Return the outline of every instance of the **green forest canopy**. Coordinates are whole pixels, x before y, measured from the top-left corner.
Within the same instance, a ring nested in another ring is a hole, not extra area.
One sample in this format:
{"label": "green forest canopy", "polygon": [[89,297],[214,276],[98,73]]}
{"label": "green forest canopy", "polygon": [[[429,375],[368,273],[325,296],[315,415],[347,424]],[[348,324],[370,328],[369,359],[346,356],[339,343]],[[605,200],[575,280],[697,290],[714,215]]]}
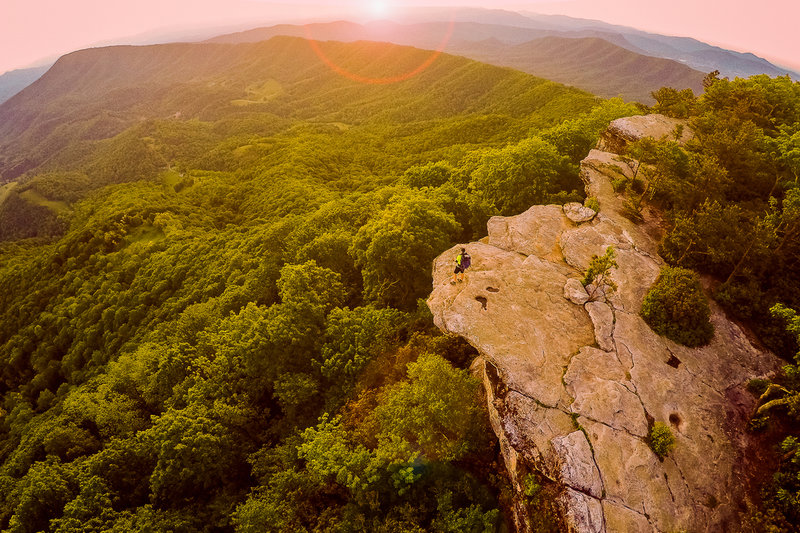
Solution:
{"label": "green forest canopy", "polygon": [[665,88],[655,93],[657,111],[687,120],[697,136],[683,148],[673,142],[643,143],[633,149],[634,156],[654,165],[644,172],[652,200],[664,209],[670,226],[659,251],[668,262],[702,272],[715,277],[714,297],[733,316],[745,321],[769,347],[790,361],[770,383],[755,379],[750,389],[760,396],[751,426],[755,431],[770,428],[773,440],[782,440],[780,449],[774,453],[778,467],[763,489],[762,509],[754,512],[747,525],[756,531],[797,531],[800,523],[800,466],[798,440],[800,433],[800,350],[796,310],[800,310],[800,131],[800,84],[787,77],[754,76],[748,79],[722,80],[713,72],[705,80],[705,93],[697,99],[691,92]]}
{"label": "green forest canopy", "polygon": [[[417,78],[391,86],[362,86],[337,78],[308,55],[301,40],[279,39],[267,43],[194,49],[191,45],[93,50],[69,56],[31,90],[0,107],[0,144],[21,140],[0,163],[2,175],[16,181],[0,211],[0,325],[0,460],[0,528],[16,531],[266,531],[493,531],[507,502],[477,384],[465,370],[474,352],[462,342],[437,333],[421,300],[430,292],[432,259],[454,244],[482,238],[489,215],[514,214],[533,204],[583,198],[576,167],[611,119],[640,112],[619,100],[604,100],[526,75],[447,56]],[[752,313],[775,300],[795,306],[797,262],[790,205],[796,188],[797,83],[756,78],[733,82],[716,81],[701,99],[661,92],[658,110],[690,109],[701,143],[683,148],[668,143],[639,147],[643,160],[653,153],[652,199],[669,213],[670,232],[662,247],[668,260],[728,279],[719,294],[755,279]],[[759,250],[723,255],[719,231],[747,233],[771,222],[776,240],[764,243],[777,256],[783,292],[773,290],[768,276],[750,276]],[[327,44],[349,66],[389,57],[402,69],[418,60],[420,51],[373,43]],[[721,199],[741,217],[715,230],[702,222]],[[774,173],[752,173],[771,151],[780,155]],[[679,241],[688,226],[699,237]],[[143,71],[139,79],[128,76],[132,64]],[[749,103],[760,93],[765,105]]]}
{"label": "green forest canopy", "polygon": [[[13,154],[6,170],[24,160],[30,166],[0,208],[4,243],[0,244],[0,422],[0,528],[15,531],[222,531],[484,531],[499,527],[503,485],[477,383],[465,370],[474,354],[463,342],[436,333],[421,299],[430,292],[432,259],[453,244],[481,238],[491,214],[512,214],[532,203],[582,198],[576,165],[611,119],[638,111],[618,100],[601,102],[590,95],[515,72],[448,57],[404,85],[366,87],[337,79],[308,62],[305,79],[282,81],[283,93],[257,76],[211,97],[194,87],[143,89],[116,75],[109,51],[90,51],[67,62],[88,62],[87,78],[62,80],[52,71],[38,89],[56,107],[67,97],[77,99],[92,83],[92,96],[72,109],[80,116],[43,123],[29,94],[0,108],[0,115],[18,105],[29,124],[13,124],[28,150]],[[171,98],[206,97],[189,116],[160,118]],[[115,126],[96,139],[85,127],[111,117]],[[24,207],[33,205],[51,214],[32,228]],[[372,45],[355,44],[341,49],[356,58]],[[170,66],[148,65],[153,81]],[[155,116],[129,120],[150,108]],[[387,46],[385,53],[414,53]],[[160,57],[145,47],[148,62]]]}

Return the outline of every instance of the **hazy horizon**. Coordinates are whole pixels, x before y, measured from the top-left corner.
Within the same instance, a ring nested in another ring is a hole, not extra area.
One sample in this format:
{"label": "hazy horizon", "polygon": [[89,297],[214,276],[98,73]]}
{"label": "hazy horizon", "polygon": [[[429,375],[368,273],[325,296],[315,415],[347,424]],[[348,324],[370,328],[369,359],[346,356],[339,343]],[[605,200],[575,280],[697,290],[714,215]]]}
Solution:
{"label": "hazy horizon", "polygon": [[574,0],[490,3],[476,0],[442,0],[433,5],[421,0],[299,0],[291,4],[251,0],[146,0],[99,3],[94,0],[77,0],[67,3],[51,0],[42,0],[35,5],[25,0],[11,0],[0,26],[0,73],[45,64],[67,53],[84,48],[117,44],[138,44],[212,36],[215,29],[222,33],[284,22],[321,21],[343,18],[359,21],[397,18],[407,8],[475,7],[591,19],[666,35],[690,37],[724,48],[756,54],[784,68],[800,70],[800,35],[793,29],[800,15],[800,6],[781,1],[767,0],[755,5],[743,2],[714,0],[699,4],[691,0],[672,0],[668,11],[653,0]]}

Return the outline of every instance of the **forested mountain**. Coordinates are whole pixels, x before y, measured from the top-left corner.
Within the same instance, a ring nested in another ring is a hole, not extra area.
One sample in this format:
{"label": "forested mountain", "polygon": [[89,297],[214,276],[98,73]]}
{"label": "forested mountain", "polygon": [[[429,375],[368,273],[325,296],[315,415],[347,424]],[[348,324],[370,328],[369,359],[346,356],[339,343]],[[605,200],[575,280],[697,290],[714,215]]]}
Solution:
{"label": "forested mountain", "polygon": [[[637,109],[514,71],[443,55],[424,71],[400,83],[359,83],[332,72],[302,39],[279,38],[252,45],[174,45],[86,50],[61,59],[43,78],[0,107],[5,185],[0,201],[0,306],[0,529],[16,531],[463,531],[499,529],[509,497],[475,379],[465,370],[475,352],[461,341],[438,334],[420,300],[431,290],[431,259],[454,243],[482,237],[490,214],[516,212],[529,204],[582,198],[576,164],[609,121]],[[334,63],[362,76],[385,77],[415,70],[431,52],[374,43],[327,43],[320,50]],[[542,499],[541,523],[557,524]]]}
{"label": "forested mountain", "polygon": [[552,36],[534,40],[516,45],[504,45],[485,41],[472,44],[465,42],[457,48],[459,53],[467,57],[492,64],[507,66],[555,81],[578,87],[603,97],[621,96],[627,99],[648,104],[654,103],[651,93],[664,86],[682,89],[691,89],[696,93],[702,92],[702,81],[704,74],[676,61],[635,53],[599,37],[572,38]]}
{"label": "forested mountain", "polygon": [[[173,117],[212,120],[254,112],[273,114],[275,119],[312,119],[317,122],[340,122],[348,126],[369,116],[372,121],[410,122],[418,116],[444,119],[455,114],[474,112],[504,114],[516,119],[536,111],[543,125],[560,117],[562,99],[568,107],[572,96],[588,102],[592,97],[541,80],[531,85],[530,78],[517,72],[489,67],[454,57],[443,57],[420,75],[401,85],[389,84],[377,96],[369,85],[356,85],[327,68],[303,39],[278,38],[267,42],[241,45],[177,44],[142,47],[118,47],[84,50],[64,57],[41,79],[0,107],[0,174],[5,182],[49,161],[60,167],[79,160],[83,142],[107,138],[144,119]],[[376,43],[362,43],[348,46],[332,43],[324,49],[331,61],[364,76],[390,77],[412,71],[432,56],[430,52]],[[433,78],[442,78],[440,90],[432,94],[420,95]]]}
{"label": "forested mountain", "polygon": [[509,66],[528,73],[577,87],[604,97],[622,96],[627,99],[653,104],[650,93],[664,86],[680,89],[690,88],[697,92],[701,92],[704,73],[673,60],[655,57],[625,48],[630,45],[624,38],[602,35],[595,37],[577,36],[523,27],[463,21],[451,25],[446,22],[403,24],[382,21],[362,25],[349,22],[339,22],[304,26],[284,25],[262,28],[216,37],[208,42],[227,43],[257,42],[278,35],[310,36],[321,41],[332,40],[348,42],[362,40],[389,42],[436,50],[444,45],[444,51],[500,66]]}
{"label": "forested mountain", "polygon": [[[649,93],[663,86],[701,91],[702,74],[716,70],[724,77],[745,77],[761,74],[773,76],[791,75],[798,79],[798,74],[752,54],[737,52],[710,45],[691,38],[660,35],[599,21],[528,13],[522,14],[500,10],[468,9],[437,10],[431,9],[407,16],[403,24],[381,21],[361,25],[348,22],[310,24],[306,27],[287,25],[260,28],[215,37],[211,42],[239,43],[260,41],[278,35],[306,36],[307,32],[317,39],[342,41],[365,40],[382,41],[433,49],[440,45],[452,22],[452,36],[445,51],[500,65],[511,66],[541,77],[546,77],[606,96],[621,96],[650,104],[654,103]],[[605,41],[598,51],[582,56],[586,49],[597,45],[597,39]]]}

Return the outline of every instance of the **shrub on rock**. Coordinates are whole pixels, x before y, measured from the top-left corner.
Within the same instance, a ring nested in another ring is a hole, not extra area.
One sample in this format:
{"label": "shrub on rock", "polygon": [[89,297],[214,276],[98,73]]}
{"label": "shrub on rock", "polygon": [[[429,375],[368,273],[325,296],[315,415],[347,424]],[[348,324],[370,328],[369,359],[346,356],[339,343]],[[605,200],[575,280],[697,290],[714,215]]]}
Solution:
{"label": "shrub on rock", "polygon": [[656,422],[651,429],[648,438],[648,444],[662,462],[666,455],[675,447],[675,438],[670,429],[666,424],[660,422]]}
{"label": "shrub on rock", "polygon": [[645,321],[655,332],[683,345],[694,347],[705,345],[712,339],[714,330],[710,320],[710,309],[706,298],[701,288],[698,275],[693,271],[678,267],[665,267],[643,301],[641,315]]}

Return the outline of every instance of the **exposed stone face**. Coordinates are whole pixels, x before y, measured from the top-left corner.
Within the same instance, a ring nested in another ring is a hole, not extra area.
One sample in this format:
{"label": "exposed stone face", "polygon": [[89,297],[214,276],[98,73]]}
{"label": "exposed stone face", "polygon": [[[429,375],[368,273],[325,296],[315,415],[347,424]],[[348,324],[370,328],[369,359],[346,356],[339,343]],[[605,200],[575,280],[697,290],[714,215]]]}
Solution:
{"label": "exposed stone face", "polygon": [[[639,227],[621,215],[621,201],[615,196],[605,172],[633,172],[632,167],[616,155],[593,150],[581,165],[588,192],[597,197],[602,210],[590,221],[575,225],[560,206],[536,206],[516,217],[495,217],[490,221],[488,241],[465,245],[474,260],[466,283],[449,285],[450,266],[461,245],[443,254],[434,262],[434,290],[428,301],[438,328],[462,336],[481,352],[483,361],[474,370],[484,378],[491,420],[514,485],[521,490],[517,474],[533,468],[563,485],[562,512],[567,529],[578,532],[722,531],[739,522],[740,505],[747,498],[743,457],[750,438],[744,428],[755,401],[743,388],[749,379],[775,372],[781,364],[774,356],[752,345],[741,328],[727,320],[716,304],[711,306],[715,335],[708,347],[687,349],[655,334],[638,315],[643,298],[664,263],[657,255],[658,224],[648,221]],[[590,303],[579,280],[594,254],[602,255],[609,245],[616,248],[618,267],[611,272],[619,290]],[[662,463],[645,442],[651,421],[668,423],[676,439],[676,447]],[[517,530],[527,531],[524,506],[517,506]]]}
{"label": "exposed stone face", "polygon": [[[583,346],[594,343],[593,327],[586,311],[561,297],[570,269],[565,265],[540,259],[534,255],[527,256],[480,243],[472,243],[465,246],[473,260],[465,283],[453,285],[449,283],[453,254],[445,253],[434,263],[434,279],[447,281],[430,297],[435,323],[440,328],[462,336],[476,347],[500,369],[509,388],[534,398],[549,407],[566,407],[571,401],[562,387],[553,387],[552,383],[559,383],[565,367],[571,356]],[[548,327],[529,327],[541,323]],[[558,207],[559,216],[564,217]]]}
{"label": "exposed stone face", "polygon": [[534,255],[544,258],[558,258],[560,254],[558,239],[561,233],[571,225],[564,215],[561,207],[552,206],[533,206],[522,214],[512,217],[492,217],[488,223],[488,244],[504,250],[522,253],[526,255]]}
{"label": "exposed stone face", "polygon": [[640,513],[631,510],[621,505],[615,504],[609,500],[603,501],[603,508],[606,527],[606,531],[610,532],[614,531],[636,533],[653,533],[653,528],[645,516]]}
{"label": "exposed stone face", "polygon": [[595,301],[584,304],[586,309],[594,326],[595,338],[597,343],[602,350],[609,352],[614,350],[614,341],[613,337],[614,325],[614,314],[609,305],[602,302]]}
{"label": "exposed stone face", "polygon": [[[667,117],[659,114],[646,115],[627,117],[612,121],[606,131],[601,135],[600,148],[609,152],[620,153],[630,143],[645,137],[651,137],[657,140],[664,138],[686,142],[694,136],[686,121]],[[680,135],[676,138],[677,127],[680,129]]]}
{"label": "exposed stone face", "polygon": [[575,399],[571,406],[571,412],[595,420],[612,428],[624,431],[639,437],[647,437],[648,425],[644,408],[632,382],[627,378],[628,374],[614,353],[606,352],[590,347],[584,347],[572,360],[563,379],[568,393]]}
{"label": "exposed stone face", "polygon": [[601,498],[603,489],[602,480],[586,436],[582,431],[576,430],[566,436],[553,438],[551,442],[561,462],[561,479],[568,485],[596,499]]}
{"label": "exposed stone face", "polygon": [[602,533],[606,531],[601,501],[591,497],[583,493],[567,488],[563,497],[563,503],[566,510],[566,517],[567,525],[571,531],[578,531],[590,533]]}

